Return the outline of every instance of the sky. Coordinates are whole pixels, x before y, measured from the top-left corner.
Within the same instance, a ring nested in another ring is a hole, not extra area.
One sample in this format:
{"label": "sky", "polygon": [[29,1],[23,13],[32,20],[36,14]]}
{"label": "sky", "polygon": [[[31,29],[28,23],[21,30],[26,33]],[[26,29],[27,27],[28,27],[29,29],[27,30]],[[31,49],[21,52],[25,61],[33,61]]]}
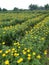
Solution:
{"label": "sky", "polygon": [[0,0],[0,6],[1,8],[5,8],[9,10],[14,9],[12,8],[17,7],[21,9],[28,9],[28,6],[31,4],[37,4],[39,6],[44,6],[45,4],[49,4],[49,0]]}

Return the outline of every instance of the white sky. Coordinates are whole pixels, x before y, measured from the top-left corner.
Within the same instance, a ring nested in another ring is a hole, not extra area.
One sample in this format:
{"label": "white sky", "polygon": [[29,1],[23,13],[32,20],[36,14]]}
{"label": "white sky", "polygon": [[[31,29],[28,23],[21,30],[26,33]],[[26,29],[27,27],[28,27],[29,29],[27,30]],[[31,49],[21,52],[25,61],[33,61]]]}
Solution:
{"label": "white sky", "polygon": [[28,8],[28,7],[31,3],[34,4],[38,4],[40,7],[41,5],[44,6],[45,4],[49,4],[49,0],[0,0],[0,6],[1,8],[5,8],[9,10],[10,8],[10,10],[14,8],[15,7],[26,9]]}

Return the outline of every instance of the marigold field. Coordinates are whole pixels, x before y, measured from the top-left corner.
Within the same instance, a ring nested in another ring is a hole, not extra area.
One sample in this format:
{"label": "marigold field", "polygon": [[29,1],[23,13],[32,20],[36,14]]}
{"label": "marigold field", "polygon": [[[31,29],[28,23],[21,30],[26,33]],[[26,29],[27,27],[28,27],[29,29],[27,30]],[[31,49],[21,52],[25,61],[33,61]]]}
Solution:
{"label": "marigold field", "polygon": [[19,11],[21,12],[0,12],[0,65],[49,65],[49,11],[21,11],[23,12]]}

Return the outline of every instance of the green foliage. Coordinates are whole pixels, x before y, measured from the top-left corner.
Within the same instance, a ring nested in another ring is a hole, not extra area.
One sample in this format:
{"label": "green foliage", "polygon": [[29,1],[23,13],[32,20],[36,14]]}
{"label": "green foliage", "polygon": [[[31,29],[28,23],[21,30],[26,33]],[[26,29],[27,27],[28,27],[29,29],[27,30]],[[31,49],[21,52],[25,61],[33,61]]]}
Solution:
{"label": "green foliage", "polygon": [[48,56],[49,56],[48,52],[49,42],[49,14],[48,13],[49,11],[31,11],[29,12],[24,12],[26,13],[22,12],[16,13],[11,12],[11,15],[8,11],[8,13],[0,13],[0,61],[1,59],[0,64],[3,65],[48,65],[49,60]]}

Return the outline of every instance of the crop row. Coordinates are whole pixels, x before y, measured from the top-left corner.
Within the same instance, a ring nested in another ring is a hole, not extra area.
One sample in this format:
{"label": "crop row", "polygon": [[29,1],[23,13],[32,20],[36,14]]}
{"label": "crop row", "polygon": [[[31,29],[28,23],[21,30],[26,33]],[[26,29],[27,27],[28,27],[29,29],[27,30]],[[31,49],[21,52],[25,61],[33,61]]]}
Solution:
{"label": "crop row", "polygon": [[24,64],[29,65],[33,65],[31,64],[36,65],[47,65],[45,64],[47,60],[48,61],[49,61],[47,57],[46,58],[47,53],[47,49],[44,50],[39,52],[38,50],[37,52],[37,47],[36,49],[33,45],[33,49],[31,45],[31,48],[27,48],[29,47],[25,45],[27,45],[27,41],[25,44],[20,44],[18,41],[17,43],[15,42],[14,41],[13,46],[10,47],[6,46],[5,47],[5,42],[2,42],[1,45],[2,45],[2,49],[0,49],[0,61],[1,59],[0,64],[3,65],[26,65]]}
{"label": "crop row", "polygon": [[42,15],[33,19],[29,20],[25,22],[20,25],[20,24],[13,26],[2,28],[0,28],[0,41],[5,41],[10,44],[12,41],[13,40],[17,40],[18,41],[24,34],[27,29],[28,31],[31,26],[32,26],[32,27],[36,24],[42,20],[47,16],[49,15],[46,14],[44,15]]}
{"label": "crop row", "polygon": [[[41,50],[44,51],[42,50],[48,48],[49,44],[49,35],[48,37],[49,33],[49,16],[47,17],[41,22],[34,26],[33,29],[32,29],[26,33],[26,34],[22,40],[22,42],[20,42],[26,44],[26,46],[28,46],[30,48],[34,46],[34,47],[36,50],[36,51],[40,50],[41,52]],[[37,49],[38,49],[38,50],[37,50]]]}
{"label": "crop row", "polygon": [[[1,20],[0,25],[1,29],[3,27],[12,25],[13,26],[17,24],[20,24],[28,20],[29,19],[34,18],[40,15],[43,15],[41,14],[33,14],[29,15],[25,15],[24,17],[24,14],[22,18],[22,15],[18,17],[18,15],[15,16],[15,18],[13,17],[14,18],[10,17],[11,19],[12,20],[8,19],[7,20],[7,16],[5,20],[3,20],[5,19]],[[25,16],[26,16],[26,17],[25,18]]]}
{"label": "crop row", "polygon": [[[5,18],[6,18],[5,20],[7,19],[6,16],[8,17],[9,16],[11,16],[9,18],[11,17],[13,21],[13,19],[17,18],[17,21],[19,19],[20,20],[21,19],[21,16],[19,16],[20,15],[22,14],[22,17],[25,18],[26,16],[23,16],[27,14],[28,17],[27,18],[28,20],[25,21],[26,21],[21,23],[21,24],[16,24],[16,25],[13,25],[13,26],[10,24],[10,20],[9,23],[10,25],[8,26],[5,25],[5,27],[4,26],[2,28],[0,27],[0,59],[1,61],[0,61],[0,65],[48,65],[47,62],[49,63],[49,57],[48,56],[49,55],[48,53],[49,53],[48,48],[49,47],[49,14],[47,14],[44,12],[43,13],[45,13],[45,14],[36,14],[37,12],[33,14],[30,13],[25,13],[25,14],[24,13],[23,14],[22,13],[18,13],[18,15],[17,16],[18,16],[18,18],[17,17],[15,17],[17,13],[16,14],[13,14],[11,15],[9,13],[7,13],[8,14],[8,16],[6,14],[2,14],[0,13],[1,15],[5,15]],[[34,16],[34,14],[36,14],[34,18],[31,17]],[[5,21],[1,21],[6,23]],[[13,15],[15,15],[13,16]],[[48,12],[48,11],[47,11]],[[29,14],[29,15],[28,15]],[[31,15],[30,14],[31,14]],[[30,16],[29,16],[30,15]],[[2,18],[2,17],[1,18]],[[4,17],[3,17],[4,18]],[[14,18],[13,17],[14,17]],[[20,18],[19,18],[20,17]],[[2,19],[3,20],[3,19]],[[10,19],[11,20],[11,19]],[[8,22],[8,21],[7,22]],[[14,23],[14,22],[13,22]],[[4,24],[4,23],[3,24]]]}

